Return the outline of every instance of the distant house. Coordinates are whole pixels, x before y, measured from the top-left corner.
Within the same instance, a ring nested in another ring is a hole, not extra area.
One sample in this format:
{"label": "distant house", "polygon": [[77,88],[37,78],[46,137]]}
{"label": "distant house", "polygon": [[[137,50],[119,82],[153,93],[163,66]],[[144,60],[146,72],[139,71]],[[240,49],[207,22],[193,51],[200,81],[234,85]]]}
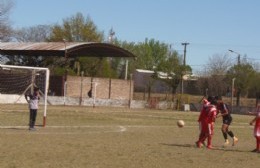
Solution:
{"label": "distant house", "polygon": [[[153,78],[153,77],[155,74],[155,72],[150,70],[136,69],[136,70],[133,75],[134,85],[134,90],[137,92],[147,92],[149,91],[155,93],[165,93],[170,91],[171,89],[164,81]],[[165,79],[169,79],[172,77],[169,77],[166,73],[162,72],[157,72],[158,78]]]}
{"label": "distant house", "polygon": [[[155,93],[170,93],[172,88],[166,83],[162,80],[158,80],[158,78],[163,79],[171,79],[171,75],[170,77],[167,73],[161,72],[157,72],[157,79],[152,77],[155,75],[155,72],[150,70],[136,69],[133,76],[134,84],[134,91],[137,92],[148,92],[150,89],[150,92]],[[197,90],[195,86],[198,79],[198,77],[194,75],[188,74],[187,74],[183,76],[184,84],[184,91],[188,91],[192,90],[191,93],[196,92],[197,92]],[[178,90],[182,89],[180,87],[182,86],[179,86],[177,90]]]}

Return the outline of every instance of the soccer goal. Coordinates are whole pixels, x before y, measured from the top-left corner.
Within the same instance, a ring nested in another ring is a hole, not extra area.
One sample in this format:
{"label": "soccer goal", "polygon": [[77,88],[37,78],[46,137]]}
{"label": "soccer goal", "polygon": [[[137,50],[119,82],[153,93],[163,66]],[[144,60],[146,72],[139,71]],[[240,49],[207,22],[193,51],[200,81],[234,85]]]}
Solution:
{"label": "soccer goal", "polygon": [[47,108],[47,99],[49,83],[49,69],[47,68],[33,67],[21,66],[5,65],[1,65],[0,63],[0,103],[4,105],[0,105],[3,107],[5,105],[9,108],[6,108],[8,109],[2,108],[0,110],[9,111],[20,111],[17,109],[15,109],[15,105],[23,104],[27,103],[24,97],[25,94],[32,93],[34,88],[36,87],[40,89],[41,100],[40,101],[40,106],[43,107],[43,126],[47,125],[46,124]]}

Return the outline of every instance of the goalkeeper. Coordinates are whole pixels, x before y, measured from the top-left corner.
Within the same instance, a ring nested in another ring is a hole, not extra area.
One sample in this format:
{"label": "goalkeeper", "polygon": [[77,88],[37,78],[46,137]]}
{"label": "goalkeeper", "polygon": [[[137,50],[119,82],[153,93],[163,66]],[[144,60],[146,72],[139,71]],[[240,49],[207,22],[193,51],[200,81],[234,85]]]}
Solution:
{"label": "goalkeeper", "polygon": [[30,114],[29,121],[29,130],[36,130],[35,128],[35,124],[37,115],[38,105],[40,97],[39,90],[39,88],[34,88],[34,90],[33,94],[25,95],[25,98],[29,105]]}

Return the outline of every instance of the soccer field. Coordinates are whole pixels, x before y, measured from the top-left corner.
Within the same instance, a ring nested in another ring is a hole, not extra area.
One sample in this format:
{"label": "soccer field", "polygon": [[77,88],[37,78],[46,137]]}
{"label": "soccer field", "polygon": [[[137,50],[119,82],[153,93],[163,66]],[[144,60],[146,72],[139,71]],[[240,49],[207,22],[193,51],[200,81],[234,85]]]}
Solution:
{"label": "soccer field", "polygon": [[[15,107],[16,110],[9,110],[9,106],[0,104],[0,146],[1,150],[0,154],[1,168],[26,168],[30,167],[37,168],[139,168],[172,168],[176,167],[185,168],[191,167],[196,168],[201,167],[220,168],[218,167],[254,168],[260,166],[260,154],[249,152],[255,148],[255,139],[253,136],[253,127],[248,124],[254,116],[233,115],[233,122],[230,128],[240,140],[236,146],[222,147],[223,141],[223,137],[220,129],[221,123],[221,119],[217,119],[213,141],[213,145],[217,148],[210,150],[205,148],[199,149],[194,146],[199,134],[197,120],[199,113],[195,112],[182,112],[158,110],[99,107],[93,108],[89,107],[69,106],[48,106],[47,121],[46,127],[37,126],[37,131],[28,131],[28,121],[29,117],[27,107],[20,105]],[[186,124],[184,128],[179,128],[175,125],[178,119],[183,119]],[[40,111],[37,117],[37,124],[42,125],[42,114]]]}

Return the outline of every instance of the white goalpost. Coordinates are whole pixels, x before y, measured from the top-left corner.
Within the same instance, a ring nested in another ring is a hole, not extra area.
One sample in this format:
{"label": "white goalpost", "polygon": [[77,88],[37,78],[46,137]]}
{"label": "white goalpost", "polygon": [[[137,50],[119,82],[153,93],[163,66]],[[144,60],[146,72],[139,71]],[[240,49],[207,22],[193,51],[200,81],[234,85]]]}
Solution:
{"label": "white goalpost", "polygon": [[34,87],[38,87],[40,90],[40,94],[43,99],[42,104],[43,102],[43,128],[46,124],[47,108],[47,103],[49,84],[49,79],[50,73],[48,68],[36,67],[20,66],[8,65],[4,65],[0,64],[0,93],[1,103],[8,104],[25,103],[27,102],[22,101],[26,93],[30,92],[32,93]]}

